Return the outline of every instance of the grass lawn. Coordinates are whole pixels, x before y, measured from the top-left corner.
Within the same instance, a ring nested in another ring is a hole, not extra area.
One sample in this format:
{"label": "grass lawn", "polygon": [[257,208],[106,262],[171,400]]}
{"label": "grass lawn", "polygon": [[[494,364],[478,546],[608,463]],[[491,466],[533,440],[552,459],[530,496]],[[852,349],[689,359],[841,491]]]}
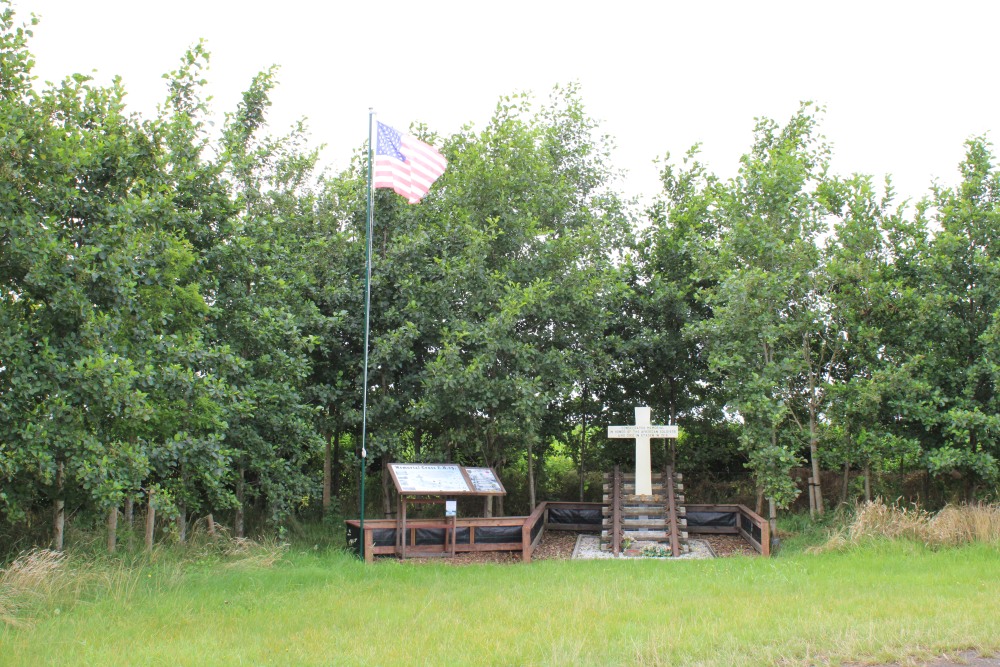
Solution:
{"label": "grass lawn", "polygon": [[0,625],[0,665],[468,665],[605,665],[614,664],[715,665],[833,664],[848,660],[879,661],[971,649],[986,653],[1000,651],[1000,548],[981,546],[932,551],[909,542],[880,543],[822,555],[799,554],[771,559],[745,558],[675,562],[544,561],[528,565],[483,565],[456,567],[438,563],[402,564],[387,560],[368,567],[339,552],[292,551],[275,567],[153,563],[134,567],[108,587],[63,608],[50,606],[39,610],[33,624],[18,628]]}

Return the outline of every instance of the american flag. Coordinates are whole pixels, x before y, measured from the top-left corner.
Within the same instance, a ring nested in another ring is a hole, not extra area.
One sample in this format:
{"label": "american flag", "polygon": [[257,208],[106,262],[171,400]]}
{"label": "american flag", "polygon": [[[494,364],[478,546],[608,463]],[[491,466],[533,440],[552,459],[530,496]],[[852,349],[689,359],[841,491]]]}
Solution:
{"label": "american flag", "polygon": [[390,188],[407,199],[409,203],[417,203],[426,195],[434,181],[444,172],[447,163],[444,157],[433,147],[378,121],[374,167],[373,182],[375,188]]}

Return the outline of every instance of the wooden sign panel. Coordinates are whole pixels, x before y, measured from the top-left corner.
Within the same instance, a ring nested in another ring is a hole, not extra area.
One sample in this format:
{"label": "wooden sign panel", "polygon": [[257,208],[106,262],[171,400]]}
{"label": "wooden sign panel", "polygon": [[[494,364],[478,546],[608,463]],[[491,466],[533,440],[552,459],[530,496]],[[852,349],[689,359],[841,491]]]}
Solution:
{"label": "wooden sign panel", "polygon": [[390,474],[399,493],[403,495],[450,495],[454,496],[467,495],[505,495],[506,491],[491,468],[464,468],[456,464],[418,464],[390,463],[389,468]]}
{"label": "wooden sign panel", "polygon": [[390,463],[389,467],[391,475],[398,491],[403,494],[433,495],[460,494],[466,494],[472,491],[462,471],[461,467],[456,464],[412,464]]}
{"label": "wooden sign panel", "polygon": [[490,468],[466,467],[465,470],[474,489],[477,493],[491,495],[503,495],[506,493],[504,488],[496,476],[495,472]]}

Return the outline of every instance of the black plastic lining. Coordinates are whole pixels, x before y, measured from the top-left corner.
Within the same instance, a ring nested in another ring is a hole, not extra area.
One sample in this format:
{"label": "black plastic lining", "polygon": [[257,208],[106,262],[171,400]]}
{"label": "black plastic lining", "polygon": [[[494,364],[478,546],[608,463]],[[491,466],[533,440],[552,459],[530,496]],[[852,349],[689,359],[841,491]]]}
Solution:
{"label": "black plastic lining", "polygon": [[[416,546],[433,545],[444,545],[445,528],[418,528],[416,532]],[[396,529],[379,529],[374,531],[375,545],[380,546],[395,545]],[[470,536],[468,528],[456,528],[456,544],[469,544]],[[412,532],[408,529],[406,530],[406,546],[414,546]]]}
{"label": "black plastic lining", "polygon": [[762,535],[761,528],[746,515],[741,515],[741,521],[740,525],[743,531],[750,535],[755,542],[761,545]]}
{"label": "black plastic lining", "polygon": [[601,508],[582,508],[578,509],[562,508],[555,508],[553,507],[548,509],[548,522],[550,525],[571,524],[582,524],[593,525],[597,527],[601,526],[603,522],[603,517]]}
{"label": "black plastic lining", "polygon": [[687,524],[689,529],[701,527],[737,527],[737,511],[694,511],[688,510],[686,514]]}
{"label": "black plastic lining", "polygon": [[534,543],[536,536],[540,533],[544,526],[544,522],[541,516],[535,523],[530,533],[530,539],[531,543]]}
{"label": "black plastic lining", "polygon": [[378,546],[384,546],[395,545],[396,537],[396,530],[393,528],[382,528],[372,530],[373,536],[373,545]]}
{"label": "black plastic lining", "polygon": [[360,527],[353,526],[349,524],[345,524],[346,528],[346,537],[348,548],[360,557],[361,551],[361,542],[359,538],[360,534]]}
{"label": "black plastic lining", "polygon": [[521,542],[521,526],[503,526],[489,527],[486,526],[482,527],[477,527],[475,531],[476,544],[492,544],[516,542]]}
{"label": "black plastic lining", "polygon": [[[416,529],[416,545],[420,546],[427,545],[444,545],[445,535],[445,529],[431,528]],[[469,528],[456,528],[456,544],[469,544]],[[411,545],[410,536],[408,536],[407,545]]]}

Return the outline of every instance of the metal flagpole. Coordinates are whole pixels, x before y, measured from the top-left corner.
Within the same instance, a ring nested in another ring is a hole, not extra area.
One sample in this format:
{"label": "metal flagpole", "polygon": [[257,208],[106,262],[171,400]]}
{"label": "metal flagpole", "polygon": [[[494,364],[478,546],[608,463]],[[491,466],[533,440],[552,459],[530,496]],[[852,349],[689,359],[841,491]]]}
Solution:
{"label": "metal flagpole", "polygon": [[373,180],[373,128],[374,110],[370,106],[369,116],[367,199],[366,234],[366,264],[365,297],[364,351],[363,396],[361,451],[360,510],[360,547],[359,552],[362,560],[366,558],[365,549],[365,492],[367,428],[367,405],[368,381],[370,316],[373,212],[374,207],[372,182]]}

